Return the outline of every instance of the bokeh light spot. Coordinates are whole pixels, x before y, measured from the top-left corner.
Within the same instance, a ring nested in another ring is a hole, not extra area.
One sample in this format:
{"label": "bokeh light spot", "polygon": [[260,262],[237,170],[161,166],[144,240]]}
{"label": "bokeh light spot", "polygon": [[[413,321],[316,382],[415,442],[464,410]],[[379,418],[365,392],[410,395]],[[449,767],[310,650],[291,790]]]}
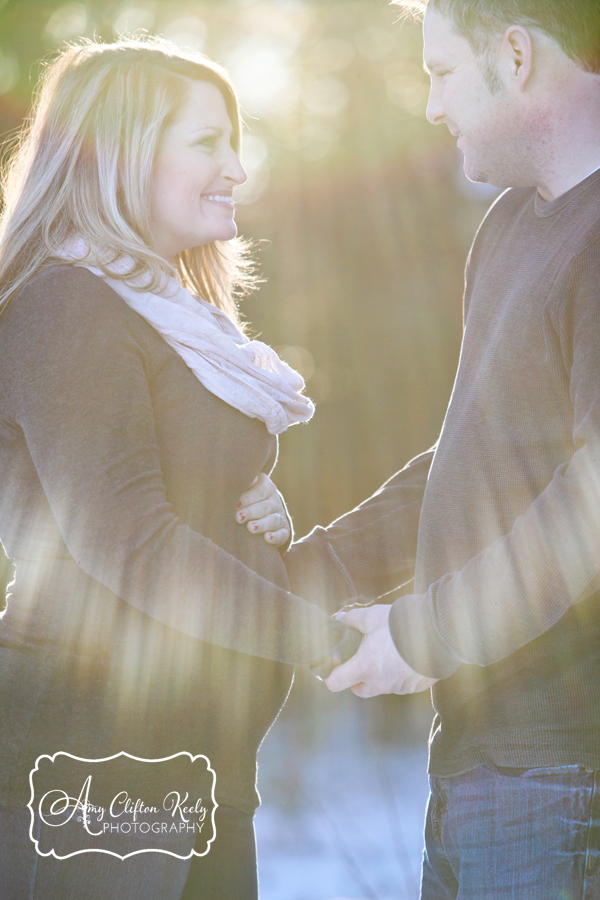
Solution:
{"label": "bokeh light spot", "polygon": [[425,112],[429,91],[429,83],[422,69],[417,63],[406,60],[397,60],[385,67],[383,71],[389,99],[396,105],[413,115],[422,116]]}
{"label": "bokeh light spot", "polygon": [[253,171],[266,163],[268,159],[269,152],[267,143],[261,138],[252,134],[245,133],[243,138],[242,157],[242,161],[245,168],[249,171]]}
{"label": "bokeh light spot", "polygon": [[423,83],[408,79],[404,76],[399,75],[391,77],[387,82],[387,90],[389,98],[393,103],[411,114],[420,116],[424,114],[427,105],[428,93],[428,89]]}
{"label": "bokeh light spot", "polygon": [[299,346],[286,346],[277,350],[280,356],[287,364],[300,373],[306,382],[310,381],[314,374],[316,369],[314,359],[311,353],[303,347]]}
{"label": "bokeh light spot", "polygon": [[292,148],[302,157],[308,161],[315,162],[325,159],[334,148],[338,141],[338,134],[330,127],[324,124],[316,123],[310,123],[299,129],[295,139],[291,144]]}
{"label": "bokeh light spot", "polygon": [[353,60],[356,55],[356,48],[348,41],[341,38],[326,38],[317,42],[311,50],[310,61],[316,68],[327,71],[340,71],[347,67]]}
{"label": "bokeh light spot", "polygon": [[15,55],[4,51],[0,51],[0,94],[6,93],[14,88],[19,80],[20,72],[18,61]]}
{"label": "bokeh light spot", "polygon": [[384,58],[390,54],[394,48],[395,42],[394,33],[390,30],[385,30],[376,26],[370,26],[359,32],[355,36],[355,43],[360,54],[369,59],[374,60],[379,60]]}
{"label": "bokeh light spot", "polygon": [[270,179],[270,169],[268,165],[264,164],[252,169],[247,169],[248,179],[242,186],[235,188],[234,197],[236,204],[241,205],[249,205],[257,201],[262,195],[268,187]]}
{"label": "bokeh light spot", "polygon": [[164,30],[165,36],[179,47],[200,51],[204,48],[206,41],[208,29],[206,25],[200,18],[193,16],[187,16],[174,19]]}
{"label": "bokeh light spot", "polygon": [[150,6],[136,5],[124,7],[115,19],[113,25],[115,33],[120,34],[127,33],[131,34],[139,30],[150,30],[154,24],[155,16],[154,10]]}
{"label": "bokeh light spot", "polygon": [[327,118],[335,116],[341,113],[349,102],[349,91],[342,81],[334,76],[324,76],[310,79],[302,93],[303,102],[308,111],[316,115]]}
{"label": "bokeh light spot", "polygon": [[228,56],[228,65],[239,91],[242,103],[251,113],[276,112],[284,112],[296,103],[297,93],[292,82],[289,62],[290,48],[254,38],[240,42]]}
{"label": "bokeh light spot", "polygon": [[44,32],[45,36],[57,43],[67,40],[78,38],[85,34],[88,24],[88,14],[85,6],[81,4],[75,3],[60,7],[53,12],[48,21]]}

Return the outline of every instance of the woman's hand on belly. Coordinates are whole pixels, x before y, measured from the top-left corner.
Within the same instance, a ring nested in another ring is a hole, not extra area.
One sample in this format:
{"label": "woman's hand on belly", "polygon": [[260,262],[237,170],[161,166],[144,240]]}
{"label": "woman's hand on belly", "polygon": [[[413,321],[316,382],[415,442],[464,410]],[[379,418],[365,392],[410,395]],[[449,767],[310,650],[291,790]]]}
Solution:
{"label": "woman's hand on belly", "polygon": [[272,546],[277,547],[284,545],[291,539],[291,525],[284,502],[275,485],[265,473],[260,473],[247,491],[243,493],[237,505],[236,518],[237,524],[243,524],[251,534],[264,535],[264,539]]}

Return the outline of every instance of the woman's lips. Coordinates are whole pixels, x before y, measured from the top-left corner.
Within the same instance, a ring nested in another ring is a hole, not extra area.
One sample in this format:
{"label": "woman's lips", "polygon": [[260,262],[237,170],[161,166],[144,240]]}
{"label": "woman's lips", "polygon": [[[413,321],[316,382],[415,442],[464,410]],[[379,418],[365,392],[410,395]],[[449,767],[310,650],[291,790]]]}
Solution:
{"label": "woman's lips", "polygon": [[232,195],[213,193],[215,194],[206,194],[202,195],[203,199],[208,201],[222,206],[226,208],[233,209],[235,205]]}

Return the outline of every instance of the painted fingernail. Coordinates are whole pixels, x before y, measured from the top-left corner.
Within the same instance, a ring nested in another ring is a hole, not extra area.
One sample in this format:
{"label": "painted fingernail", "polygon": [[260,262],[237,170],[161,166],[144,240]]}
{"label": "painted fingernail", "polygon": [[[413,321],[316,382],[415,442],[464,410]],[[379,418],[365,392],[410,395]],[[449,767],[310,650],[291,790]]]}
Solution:
{"label": "painted fingernail", "polygon": [[252,529],[255,533],[258,529],[258,524],[256,523],[252,523]]}
{"label": "painted fingernail", "polygon": [[238,515],[238,518],[239,522],[244,522],[246,517],[245,514],[242,513]]}
{"label": "painted fingernail", "polygon": [[236,508],[239,509],[242,505],[242,501],[240,500],[237,504]]}
{"label": "painted fingernail", "polygon": [[265,536],[268,541],[269,539],[269,541],[273,539],[273,534],[271,533],[267,533]]}

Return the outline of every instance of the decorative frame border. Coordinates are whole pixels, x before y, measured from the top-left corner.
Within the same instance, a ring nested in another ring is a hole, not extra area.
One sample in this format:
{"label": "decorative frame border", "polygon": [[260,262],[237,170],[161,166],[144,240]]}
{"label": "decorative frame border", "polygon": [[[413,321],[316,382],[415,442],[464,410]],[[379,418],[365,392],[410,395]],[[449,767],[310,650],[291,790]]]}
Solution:
{"label": "decorative frame border", "polygon": [[[31,821],[29,831],[29,837],[34,844],[37,854],[44,857],[52,856],[60,861],[85,853],[102,853],[113,856],[122,860],[145,853],[163,853],[178,859],[186,860],[196,856],[200,857],[207,855],[216,836],[215,813],[218,805],[215,799],[216,773],[212,767],[209,758],[203,754],[193,755],[185,750],[161,759],[148,759],[135,756],[123,751],[108,757],[93,759],[79,757],[64,751],[57,751],[54,755],[42,754],[36,759],[35,767],[30,771],[29,778],[31,797],[27,805],[31,814]],[[47,759],[54,763],[58,755],[68,757],[76,761],[92,763],[105,762],[122,757],[126,757],[135,761],[151,763],[156,762],[165,762],[181,756],[188,756],[192,763],[199,759],[204,759],[207,764],[207,771],[212,774],[211,798],[213,805],[211,816],[213,836],[208,842],[207,849],[202,853],[198,853],[192,848],[191,852],[185,856],[167,850],[150,848],[133,851],[124,855],[109,850],[98,848],[88,848],[75,851],[64,856],[57,855],[53,847],[47,854],[39,850],[39,841],[34,838],[33,831],[35,820],[35,811],[33,807],[35,796],[35,791],[33,783],[33,775],[39,768],[40,760]]]}

